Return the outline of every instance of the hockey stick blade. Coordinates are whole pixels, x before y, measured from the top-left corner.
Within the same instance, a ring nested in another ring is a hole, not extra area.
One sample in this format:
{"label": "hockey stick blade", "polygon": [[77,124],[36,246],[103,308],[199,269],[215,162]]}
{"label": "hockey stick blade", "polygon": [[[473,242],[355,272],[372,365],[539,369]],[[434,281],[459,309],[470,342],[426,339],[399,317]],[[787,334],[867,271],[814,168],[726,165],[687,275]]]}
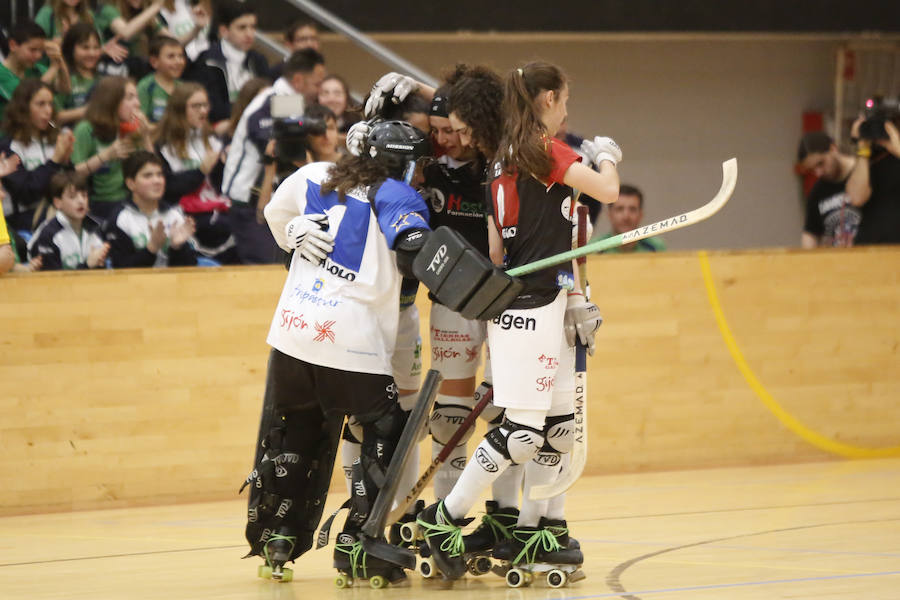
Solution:
{"label": "hockey stick blade", "polygon": [[426,486],[433,478],[440,466],[446,461],[450,454],[456,447],[469,429],[474,426],[474,422],[493,397],[493,388],[490,388],[463,421],[439,453],[429,465],[411,489],[404,499],[388,516],[387,523],[393,523],[397,521],[403,516],[410,505],[415,502]]}
{"label": "hockey stick blade", "polygon": [[690,226],[705,220],[717,213],[728,201],[732,195],[736,185],[738,170],[736,157],[722,163],[723,178],[720,190],[712,200],[703,206],[688,212],[605,239],[594,242],[577,249],[561,253],[508,270],[507,275],[520,276],[563,263],[575,258],[599,252],[660,234]]}

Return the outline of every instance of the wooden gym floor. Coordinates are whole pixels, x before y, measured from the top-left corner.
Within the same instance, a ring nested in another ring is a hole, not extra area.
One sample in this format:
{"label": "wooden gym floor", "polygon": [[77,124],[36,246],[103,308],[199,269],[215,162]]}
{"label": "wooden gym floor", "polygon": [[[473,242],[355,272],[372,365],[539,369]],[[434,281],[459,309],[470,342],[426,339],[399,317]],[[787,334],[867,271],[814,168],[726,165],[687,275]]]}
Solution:
{"label": "wooden gym floor", "polygon": [[[334,588],[330,550],[311,551],[295,564],[295,582],[281,584],[255,578],[258,558],[243,560],[243,501],[20,516],[0,519],[0,599],[160,599],[323,600],[327,598],[421,598],[426,594],[447,598],[487,600],[621,598],[632,600],[827,598],[885,600],[900,598],[900,458],[591,477],[580,480],[569,494],[568,513],[573,534],[580,540],[586,556],[586,579],[563,589],[550,589],[542,582],[525,589],[510,589],[494,574],[447,584],[412,574],[407,585],[372,591],[365,583],[347,591]],[[331,494],[328,512],[341,499]]]}

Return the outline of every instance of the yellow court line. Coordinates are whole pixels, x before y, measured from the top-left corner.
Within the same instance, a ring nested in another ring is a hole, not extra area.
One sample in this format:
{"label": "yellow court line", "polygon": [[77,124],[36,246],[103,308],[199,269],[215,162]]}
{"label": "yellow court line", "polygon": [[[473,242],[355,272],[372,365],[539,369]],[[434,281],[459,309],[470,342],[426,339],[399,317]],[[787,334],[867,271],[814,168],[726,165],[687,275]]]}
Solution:
{"label": "yellow court line", "polygon": [[884,448],[867,448],[846,444],[827,437],[809,428],[788,412],[776,401],[757,378],[746,361],[729,327],[718,298],[712,276],[707,252],[701,250],[698,255],[708,298],[721,334],[736,365],[751,388],[760,400],[776,417],[784,425],[791,431],[812,445],[824,451],[848,458],[879,458],[900,456],[900,446]]}

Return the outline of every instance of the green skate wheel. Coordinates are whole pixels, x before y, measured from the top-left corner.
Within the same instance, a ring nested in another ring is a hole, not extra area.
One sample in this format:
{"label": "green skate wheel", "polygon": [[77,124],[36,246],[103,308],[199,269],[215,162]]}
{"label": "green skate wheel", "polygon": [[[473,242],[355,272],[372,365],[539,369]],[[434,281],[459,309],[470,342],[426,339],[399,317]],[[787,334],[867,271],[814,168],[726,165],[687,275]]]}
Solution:
{"label": "green skate wheel", "polygon": [[283,582],[288,582],[292,581],[293,577],[293,572],[291,568],[284,568],[282,571],[282,576],[280,580]]}
{"label": "green skate wheel", "polygon": [[267,579],[271,579],[272,574],[272,570],[270,566],[264,564],[258,566],[257,575],[261,578]]}
{"label": "green skate wheel", "polygon": [[554,588],[559,588],[564,586],[567,582],[567,576],[565,572],[559,569],[554,569],[549,571],[546,577],[547,583],[549,587]]}
{"label": "green skate wheel", "polygon": [[379,575],[375,575],[369,579],[369,584],[372,589],[381,589],[387,587],[388,583],[387,579],[383,576]]}
{"label": "green skate wheel", "polygon": [[344,573],[339,573],[335,579],[335,584],[337,588],[342,589],[351,587],[353,584],[353,579]]}
{"label": "green skate wheel", "polygon": [[506,582],[509,587],[516,588],[521,587],[526,584],[526,574],[518,568],[511,568],[506,574]]}

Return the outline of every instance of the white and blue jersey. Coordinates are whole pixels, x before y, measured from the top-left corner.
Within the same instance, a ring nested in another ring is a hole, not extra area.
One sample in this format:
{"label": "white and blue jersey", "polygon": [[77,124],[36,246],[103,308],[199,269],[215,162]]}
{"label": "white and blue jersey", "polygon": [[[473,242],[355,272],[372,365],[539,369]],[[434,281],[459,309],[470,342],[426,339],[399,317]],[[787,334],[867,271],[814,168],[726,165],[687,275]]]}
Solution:
{"label": "white and blue jersey", "polygon": [[334,237],[334,248],[321,266],[314,265],[295,254],[266,341],[281,352],[308,363],[342,370],[388,375],[392,373],[391,361],[397,333],[401,277],[392,248],[398,235],[409,229],[428,229],[428,211],[424,200],[412,187],[389,178],[379,188],[372,203],[367,199],[368,188],[353,189],[341,203],[336,192],[322,193],[321,186],[332,163],[313,163],[302,168],[282,182],[265,209],[266,220],[279,246],[288,250],[284,228],[291,219],[302,214],[324,214],[328,216],[329,231]]}

